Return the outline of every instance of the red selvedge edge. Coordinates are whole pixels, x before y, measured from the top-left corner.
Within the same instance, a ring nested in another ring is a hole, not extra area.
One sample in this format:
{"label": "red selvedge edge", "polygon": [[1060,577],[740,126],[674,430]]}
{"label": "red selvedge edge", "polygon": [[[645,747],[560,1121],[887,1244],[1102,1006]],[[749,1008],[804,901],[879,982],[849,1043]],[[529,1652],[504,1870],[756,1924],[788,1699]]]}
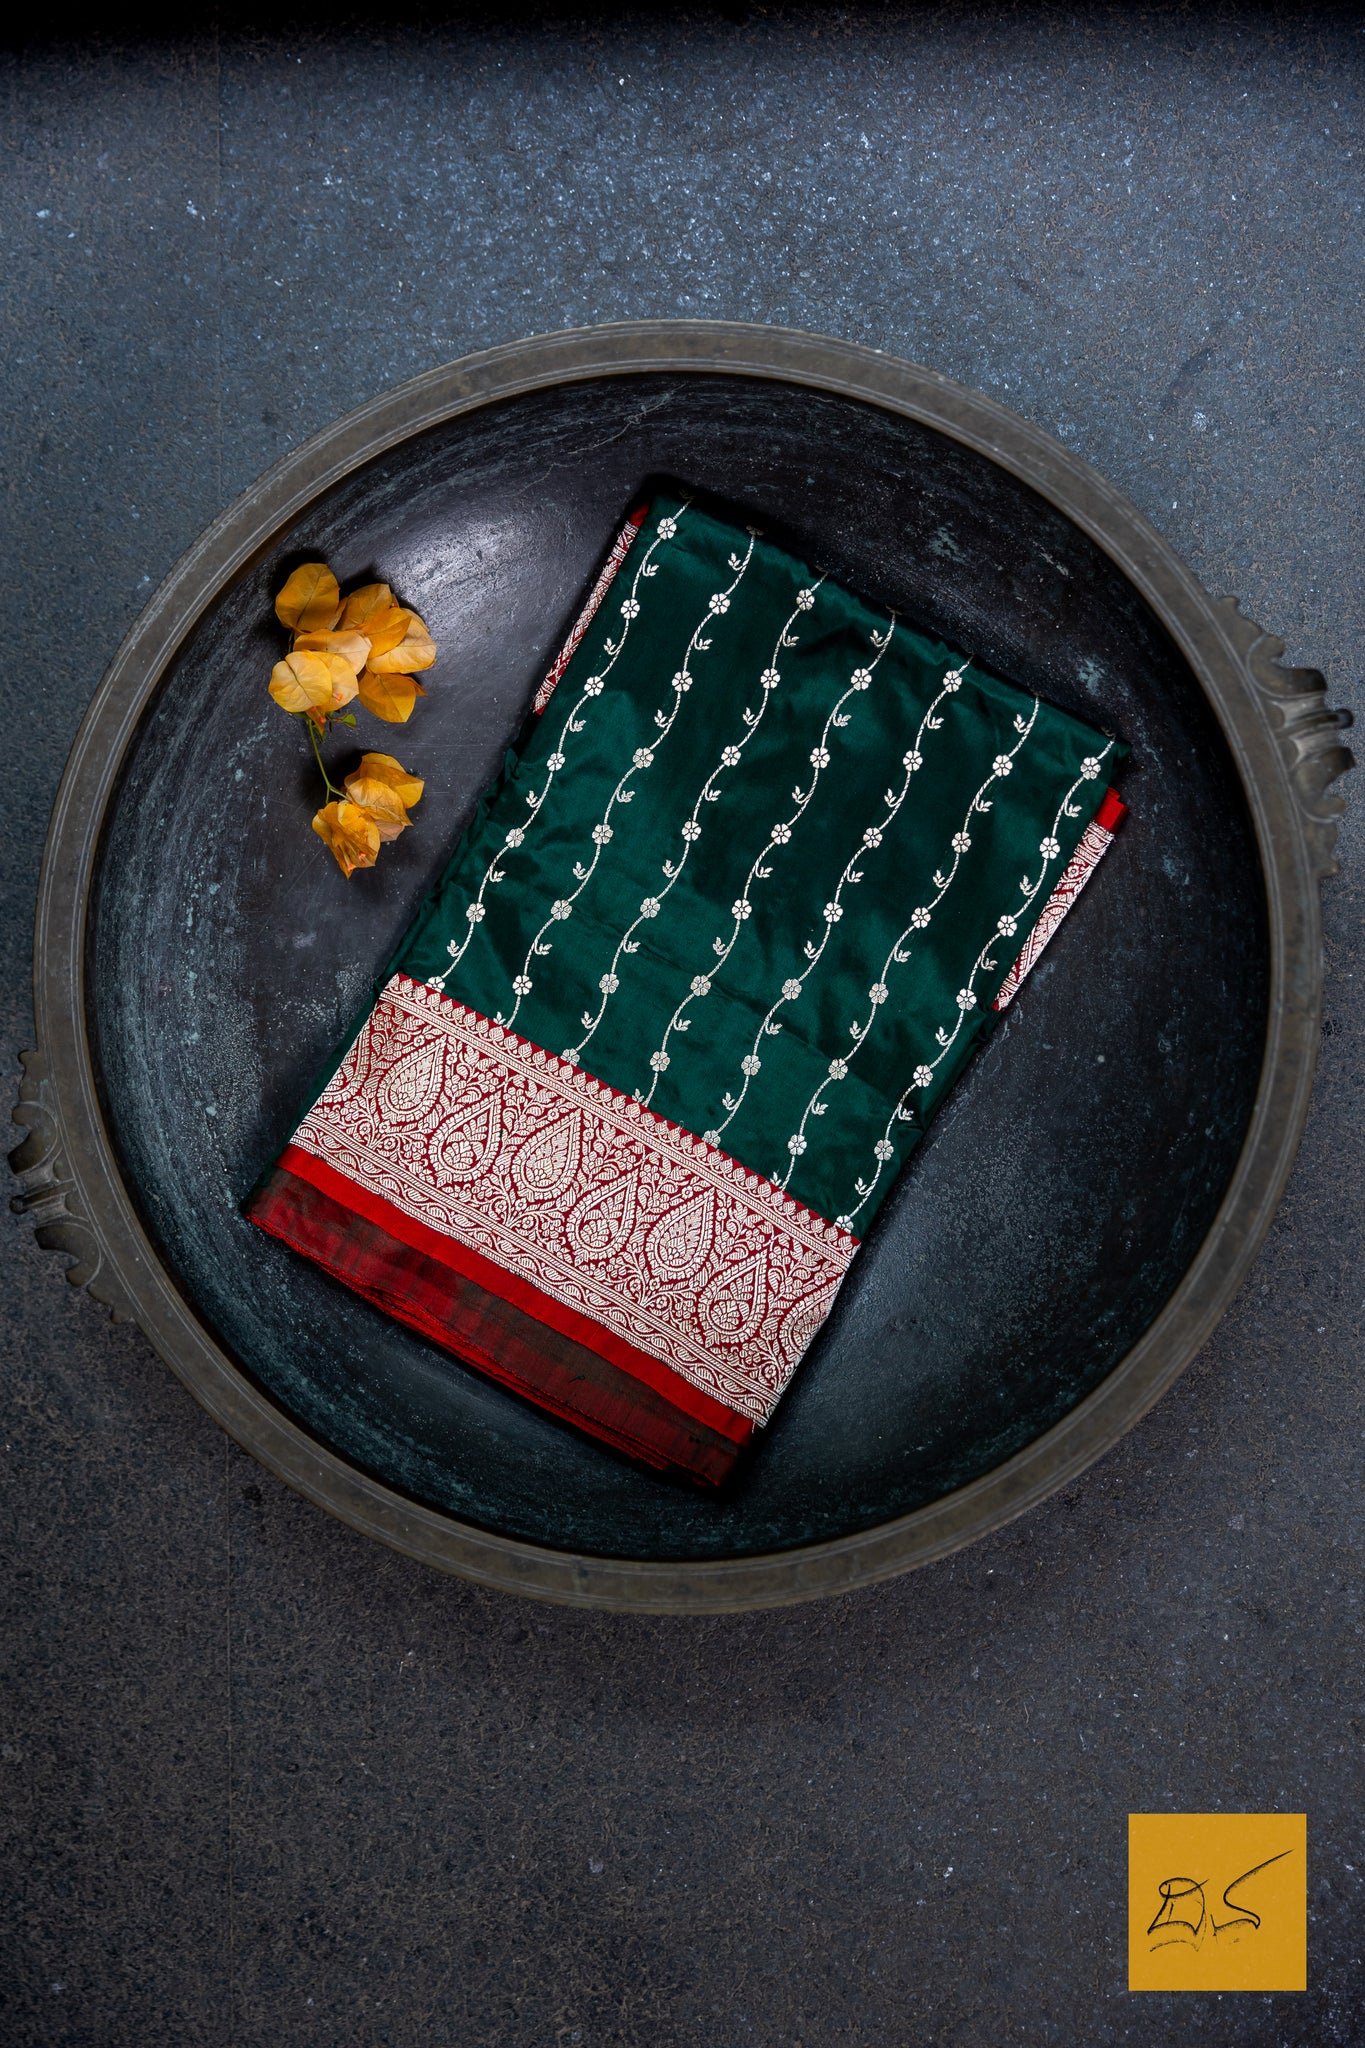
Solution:
{"label": "red selvedge edge", "polygon": [[562,648],[537,691],[531,708],[538,715],[542,713],[603,600],[633,541],[647,517],[648,507],[643,506],[632,512],[614,543],[596,583],[578,616]]}
{"label": "red selvedge edge", "polygon": [[997,1013],[1007,1007],[1098,866],[1128,808],[1114,789],[1110,787],[1043,909],[1020,954],[1007,975],[992,1006]]}

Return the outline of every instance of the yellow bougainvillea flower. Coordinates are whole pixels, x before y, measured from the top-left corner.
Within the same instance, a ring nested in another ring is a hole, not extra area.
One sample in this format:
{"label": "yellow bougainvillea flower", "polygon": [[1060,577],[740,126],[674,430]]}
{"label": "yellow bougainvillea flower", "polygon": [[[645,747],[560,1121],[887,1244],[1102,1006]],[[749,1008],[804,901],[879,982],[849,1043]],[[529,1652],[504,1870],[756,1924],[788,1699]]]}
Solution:
{"label": "yellow bougainvillea flower", "polygon": [[347,879],[357,868],[374,866],[381,841],[380,827],[366,810],[350,801],[333,801],[318,811],[312,821],[312,828],[330,849]]}
{"label": "yellow bougainvillea flower", "polygon": [[373,672],[384,674],[409,674],[431,668],[436,658],[437,650],[425,624],[414,612],[404,612],[403,629],[397,640],[385,647],[384,642],[393,627],[392,619],[386,615],[383,629],[373,637],[369,666]]}
{"label": "yellow bougainvillea flower", "polygon": [[368,813],[377,826],[381,843],[392,842],[411,822],[407,810],[421,798],[424,787],[423,780],[407,773],[395,758],[384,754],[366,753],[355,771],[345,779],[345,788],[352,803]]}
{"label": "yellow bougainvillea flower", "polygon": [[339,624],[345,629],[354,630],[370,636],[370,624],[383,614],[398,609],[390,586],[386,583],[373,583],[359,588],[348,595],[343,604]]}
{"label": "yellow bougainvillea flower", "polygon": [[360,675],[358,688],[361,705],[386,723],[405,723],[410,716],[418,694],[425,694],[412,676],[404,674],[377,674],[370,665]]}
{"label": "yellow bougainvillea flower", "polygon": [[331,629],[340,609],[340,592],[336,578],[325,563],[314,562],[302,565],[291,574],[277,596],[275,606],[277,617],[284,626],[294,631],[309,632]]}
{"label": "yellow bougainvillea flower", "polygon": [[273,667],[269,688],[270,696],[286,711],[292,713],[323,711],[330,708],[334,689],[334,679],[329,657],[319,653],[303,651],[291,653]]}

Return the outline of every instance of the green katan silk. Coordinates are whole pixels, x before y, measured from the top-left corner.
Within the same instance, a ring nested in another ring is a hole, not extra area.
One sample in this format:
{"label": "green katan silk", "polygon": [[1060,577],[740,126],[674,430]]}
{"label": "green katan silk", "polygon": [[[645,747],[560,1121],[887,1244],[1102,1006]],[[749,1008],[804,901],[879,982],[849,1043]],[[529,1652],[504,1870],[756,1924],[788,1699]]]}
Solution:
{"label": "green katan silk", "polygon": [[989,674],[813,572],[756,533],[723,523],[685,500],[657,499],[543,711],[529,725],[392,963],[713,1143],[817,1212],[862,1236],[909,1152],[994,1021],[991,1004],[1101,801],[1125,746]]}

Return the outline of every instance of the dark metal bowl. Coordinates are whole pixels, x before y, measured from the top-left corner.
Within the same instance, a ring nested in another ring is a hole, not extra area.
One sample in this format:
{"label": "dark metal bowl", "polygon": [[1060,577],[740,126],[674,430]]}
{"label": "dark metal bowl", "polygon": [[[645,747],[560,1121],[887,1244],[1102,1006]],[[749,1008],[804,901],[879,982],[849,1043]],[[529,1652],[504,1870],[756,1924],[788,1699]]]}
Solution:
{"label": "dark metal bowl", "polygon": [[[1279,645],[1206,592],[1141,516],[1076,457],[996,405],[915,366],[831,340],[756,327],[669,321],[570,333],[488,351],[396,389],[311,441],[245,493],[170,575],[117,654],[77,738],[51,823],[36,931],[39,1054],[29,1057],[19,1164],[42,1238],[78,1258],[69,1277],[139,1324],[211,1414],[278,1475],[359,1529],[482,1582],[585,1605],[708,1610],[797,1600],[894,1573],[972,1540],[1074,1476],[1144,1413],[1208,1335],[1247,1269],[1279,1199],[1304,1121],[1320,1024],[1319,878],[1329,871],[1338,802],[1323,791],[1349,763],[1317,674],[1278,667]],[[627,498],[651,475],[681,478],[740,507],[802,555],[1015,680],[1131,741],[1130,819],[1092,886],[918,1153],[751,1464],[721,1501],[654,1479],[458,1366],[244,1224],[238,1204],[274,1152],[495,767]],[[307,831],[316,793],[304,748],[263,694],[277,646],[270,600],[288,562],[325,554],[345,580],[381,574],[429,619],[442,656],[399,752],[428,779],[419,826],[348,887]]]}

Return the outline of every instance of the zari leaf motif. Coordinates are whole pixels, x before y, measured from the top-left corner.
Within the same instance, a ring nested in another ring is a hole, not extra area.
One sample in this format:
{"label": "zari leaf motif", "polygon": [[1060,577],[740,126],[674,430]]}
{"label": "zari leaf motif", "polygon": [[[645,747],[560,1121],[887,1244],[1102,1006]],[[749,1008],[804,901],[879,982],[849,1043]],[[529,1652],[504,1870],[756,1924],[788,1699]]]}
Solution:
{"label": "zari leaf motif", "polygon": [[577,1173],[581,1151],[581,1120],[577,1112],[570,1112],[538,1130],[517,1149],[511,1161],[511,1173],[518,1192],[528,1201],[551,1200],[565,1189]]}
{"label": "zari leaf motif", "polygon": [[489,1095],[457,1111],[436,1129],[429,1143],[429,1157],[439,1182],[443,1184],[472,1180],[482,1173],[498,1149],[502,1135],[499,1101],[496,1095]]}
{"label": "zari leaf motif", "polygon": [[566,1235],[572,1247],[587,1259],[609,1258],[626,1244],[635,1228],[637,1209],[638,1175],[633,1173],[616,1178],[603,1187],[592,1190],[575,1205],[566,1218]]}
{"label": "zari leaf motif", "polygon": [[428,1040],[399,1062],[380,1084],[378,1096],[381,1109],[402,1121],[424,1117],[438,1100],[445,1079],[445,1048],[438,1040]]}
{"label": "zari leaf motif", "polygon": [[721,1274],[703,1293],[699,1306],[703,1324],[712,1332],[731,1343],[744,1342],[760,1327],[767,1307],[767,1290],[765,1278],[766,1256],[760,1251],[738,1267]]}
{"label": "zari leaf motif", "polygon": [[669,1281],[689,1278],[706,1263],[713,1245],[715,1228],[715,1195],[708,1187],[678,1207],[670,1210],[652,1227],[644,1243],[649,1267]]}

